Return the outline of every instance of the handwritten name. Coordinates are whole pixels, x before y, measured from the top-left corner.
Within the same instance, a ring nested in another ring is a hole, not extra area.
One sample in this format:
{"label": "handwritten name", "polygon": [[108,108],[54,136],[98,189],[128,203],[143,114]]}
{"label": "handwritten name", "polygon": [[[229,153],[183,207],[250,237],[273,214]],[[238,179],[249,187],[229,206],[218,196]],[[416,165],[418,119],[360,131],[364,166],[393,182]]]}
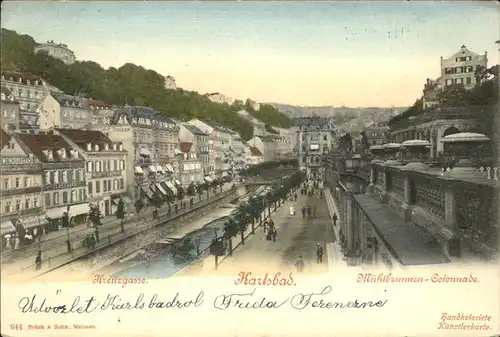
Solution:
{"label": "handwritten name", "polygon": [[267,272],[263,277],[259,277],[253,276],[251,272],[240,272],[238,275],[238,279],[233,283],[236,285],[249,285],[253,286],[257,285],[262,286],[287,286],[296,285],[294,281],[293,274],[290,272],[287,277],[283,277],[281,273],[278,272],[270,276]]}
{"label": "handwritten name", "polygon": [[294,309],[301,310],[308,308],[331,309],[366,309],[375,307],[380,308],[386,305],[389,300],[372,300],[366,301],[355,299],[352,301],[332,301],[323,297],[332,291],[332,286],[326,286],[319,292],[299,293],[285,299],[275,300],[264,297],[258,298],[256,295],[256,287],[251,292],[243,293],[235,293],[220,295],[215,298],[213,305],[215,309],[222,310],[226,310],[231,308],[242,309],[277,309],[287,304]]}

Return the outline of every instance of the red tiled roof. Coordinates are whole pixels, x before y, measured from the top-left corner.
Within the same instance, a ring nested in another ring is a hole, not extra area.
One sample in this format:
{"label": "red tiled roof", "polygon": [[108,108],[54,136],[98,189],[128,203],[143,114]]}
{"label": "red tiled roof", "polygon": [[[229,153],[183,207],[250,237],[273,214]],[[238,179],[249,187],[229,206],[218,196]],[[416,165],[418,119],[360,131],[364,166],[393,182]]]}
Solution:
{"label": "red tiled roof", "polygon": [[14,79],[22,78],[22,79],[35,81],[36,80],[40,81],[41,79],[39,76],[31,74],[16,73],[10,72],[6,72],[1,74],[6,78],[4,79],[8,80],[10,76],[11,77]]}
{"label": "red tiled roof", "polygon": [[7,145],[12,137],[8,134],[2,129],[0,129],[0,149],[3,149],[5,145]]}
{"label": "red tiled roof", "polygon": [[262,156],[262,154],[258,148],[254,147],[250,147],[251,155],[254,156]]}
{"label": "red tiled roof", "polygon": [[[54,150],[66,149],[67,154],[71,150],[71,146],[66,142],[62,136],[49,133],[30,134],[24,133],[19,133],[18,136],[20,141],[22,141],[33,153],[40,161],[44,162],[48,162],[48,160],[45,156],[42,151],[47,149]],[[59,161],[61,160],[55,152],[54,155],[54,161]]]}
{"label": "red tiled roof", "polygon": [[106,104],[106,103],[100,100],[88,100],[88,105],[97,106],[106,107],[110,107],[110,105]]}
{"label": "red tiled roof", "polygon": [[190,142],[181,142],[180,145],[180,151],[184,153],[189,153],[191,149],[192,145],[192,143]]}
{"label": "red tiled roof", "polygon": [[93,144],[97,144],[101,145],[106,144],[111,144],[112,142],[105,134],[100,131],[91,130],[73,129],[58,129],[59,132],[70,139],[76,144],[84,149],[86,148],[86,144],[90,143]]}

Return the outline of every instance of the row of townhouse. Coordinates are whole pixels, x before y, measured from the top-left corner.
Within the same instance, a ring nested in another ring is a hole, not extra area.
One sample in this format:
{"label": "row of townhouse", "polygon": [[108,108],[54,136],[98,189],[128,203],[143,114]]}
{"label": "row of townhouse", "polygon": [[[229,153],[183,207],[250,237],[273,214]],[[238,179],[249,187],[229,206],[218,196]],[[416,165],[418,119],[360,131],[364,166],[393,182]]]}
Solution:
{"label": "row of townhouse", "polygon": [[67,212],[74,223],[85,222],[90,209],[89,203],[98,204],[105,215],[114,214],[119,198],[130,204],[131,199],[124,195],[127,186],[126,163],[127,154],[121,142],[113,142],[101,132],[89,130],[67,129],[59,129],[29,133],[6,131],[2,129],[0,133],[0,153],[2,168],[0,172],[2,191],[0,202],[1,232],[2,236],[14,232],[36,235],[38,231],[45,232],[59,230],[62,225],[63,214]]}

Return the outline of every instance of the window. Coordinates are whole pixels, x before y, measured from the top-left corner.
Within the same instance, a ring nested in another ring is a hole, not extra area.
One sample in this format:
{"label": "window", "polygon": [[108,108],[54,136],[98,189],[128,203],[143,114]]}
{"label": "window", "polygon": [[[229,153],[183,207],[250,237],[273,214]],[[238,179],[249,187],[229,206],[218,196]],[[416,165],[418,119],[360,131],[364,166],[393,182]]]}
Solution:
{"label": "window", "polygon": [[32,208],[30,206],[31,201],[30,198],[26,198],[25,200],[25,204],[24,209],[28,209]]}
{"label": "window", "polygon": [[15,187],[17,188],[21,187],[21,185],[20,180],[21,182],[20,178],[16,178],[15,181]]}
{"label": "window", "polygon": [[6,201],[5,206],[5,213],[7,213],[11,212],[11,201]]}
{"label": "window", "polygon": [[78,183],[80,182],[81,178],[81,174],[80,170],[76,170],[72,172],[75,174],[75,178],[74,180]]}
{"label": "window", "polygon": [[94,192],[99,193],[100,193],[100,181],[96,181],[96,191]]}
{"label": "window", "polygon": [[472,80],[471,82],[471,77],[467,77],[466,80],[466,84],[471,84]]}
{"label": "window", "polygon": [[66,183],[67,181],[68,183],[68,171],[64,170],[63,172],[62,170],[62,182]]}
{"label": "window", "polygon": [[39,207],[39,202],[38,197],[34,197],[33,203],[33,207],[35,208]]}
{"label": "window", "polygon": [[19,199],[17,200],[16,201],[15,210],[18,211],[22,210],[21,209],[21,200]]}
{"label": "window", "polygon": [[25,178],[24,179],[24,187],[29,187],[30,183],[29,185],[29,178],[27,177]]}
{"label": "window", "polygon": [[88,193],[91,194],[93,193],[93,184],[92,182],[88,182]]}
{"label": "window", "polygon": [[113,190],[117,190],[118,188],[118,180],[114,179],[116,180],[113,180]]}
{"label": "window", "polygon": [[107,187],[107,182],[105,179],[103,182],[103,192],[107,192],[108,188]]}
{"label": "window", "polygon": [[46,193],[45,196],[45,206],[51,206],[51,197],[49,193]]}
{"label": "window", "polygon": [[92,172],[92,162],[87,162],[87,172],[90,173]]}
{"label": "window", "polygon": [[79,200],[84,200],[85,198],[85,190],[81,189],[80,188],[78,195],[79,193]]}
{"label": "window", "polygon": [[3,185],[5,189],[9,189],[10,187],[10,179],[4,179],[4,185]]}
{"label": "window", "polygon": [[77,202],[77,194],[76,192],[78,191],[74,190],[71,190],[71,203],[75,202],[76,200]]}
{"label": "window", "polygon": [[120,180],[120,189],[124,189],[124,180],[122,177]]}
{"label": "window", "polygon": [[58,192],[54,192],[53,195],[53,205],[58,205],[59,203],[59,196]]}
{"label": "window", "polygon": [[453,74],[454,72],[454,68],[445,68],[445,74]]}
{"label": "window", "polygon": [[108,190],[111,191],[112,189],[112,180],[110,179],[108,179]]}
{"label": "window", "polygon": [[62,197],[63,199],[63,204],[67,204],[68,202],[68,193],[67,191],[63,191]]}

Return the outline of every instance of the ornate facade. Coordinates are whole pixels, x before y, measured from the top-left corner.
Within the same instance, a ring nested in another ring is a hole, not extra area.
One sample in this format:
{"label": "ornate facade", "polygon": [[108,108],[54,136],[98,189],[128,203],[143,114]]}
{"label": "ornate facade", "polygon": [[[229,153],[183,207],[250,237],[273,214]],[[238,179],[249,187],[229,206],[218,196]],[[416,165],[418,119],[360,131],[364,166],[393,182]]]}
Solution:
{"label": "ornate facade", "polygon": [[331,119],[322,117],[302,117],[291,120],[293,124],[297,129],[297,144],[300,169],[307,173],[307,176],[313,179],[324,179],[325,175],[325,171],[323,165],[324,156],[329,152],[335,144],[335,132]]}

